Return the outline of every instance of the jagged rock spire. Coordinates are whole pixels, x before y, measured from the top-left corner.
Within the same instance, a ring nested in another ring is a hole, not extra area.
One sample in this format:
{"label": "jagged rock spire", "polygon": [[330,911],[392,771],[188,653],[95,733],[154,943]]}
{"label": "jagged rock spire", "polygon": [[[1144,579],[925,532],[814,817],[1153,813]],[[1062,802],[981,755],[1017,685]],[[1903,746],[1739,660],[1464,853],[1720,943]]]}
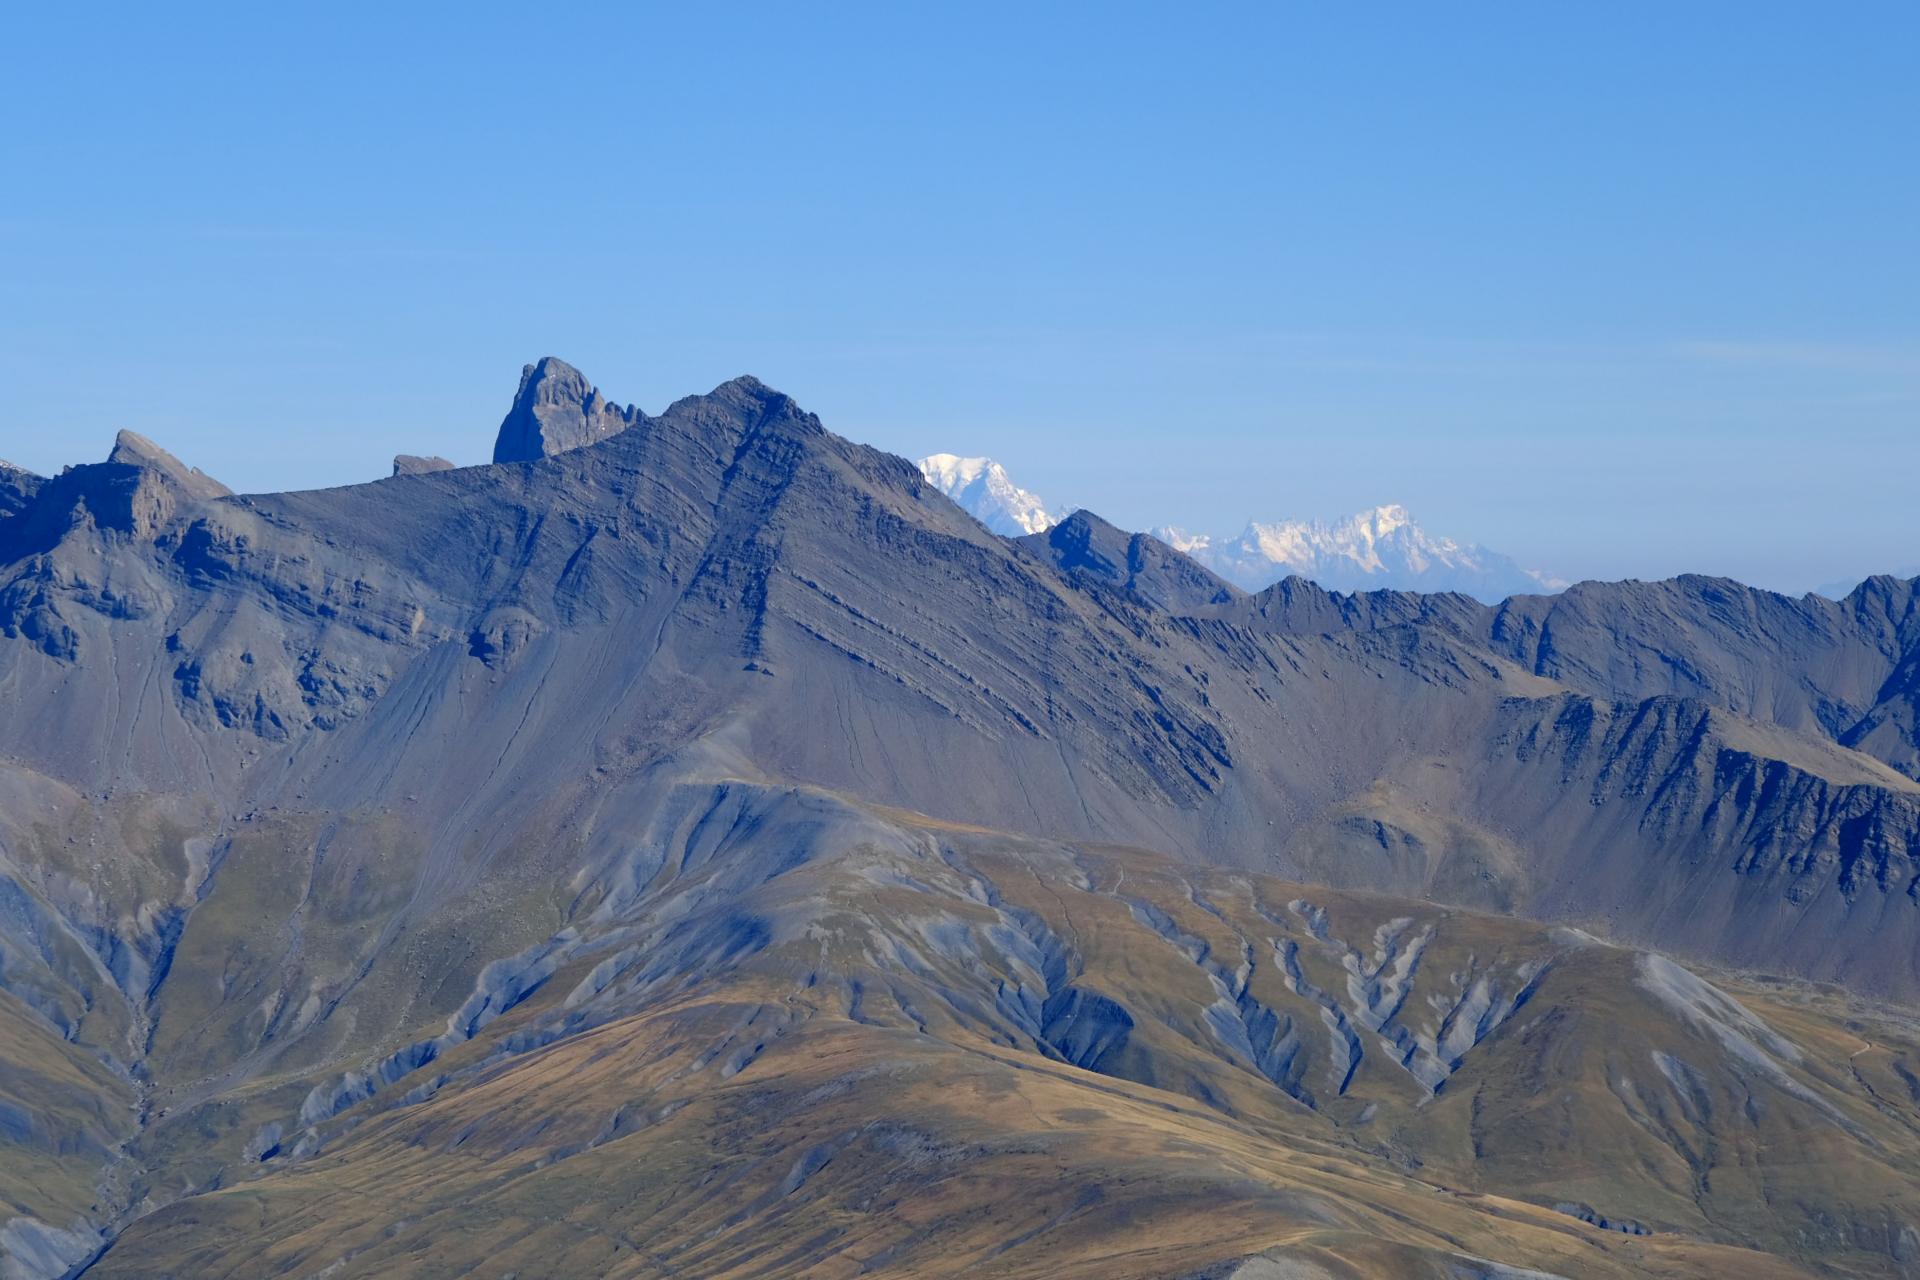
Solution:
{"label": "jagged rock spire", "polygon": [[644,416],[635,407],[613,405],[575,368],[551,355],[524,367],[518,392],[497,436],[493,457],[495,463],[533,460],[593,444],[632,426]]}

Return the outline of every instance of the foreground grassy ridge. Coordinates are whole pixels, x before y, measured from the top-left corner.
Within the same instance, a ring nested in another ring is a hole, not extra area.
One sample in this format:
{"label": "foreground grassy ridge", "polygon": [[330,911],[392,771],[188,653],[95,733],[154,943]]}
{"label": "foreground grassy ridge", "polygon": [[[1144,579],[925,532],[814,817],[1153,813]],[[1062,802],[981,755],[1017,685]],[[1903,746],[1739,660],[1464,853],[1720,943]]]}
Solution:
{"label": "foreground grassy ridge", "polygon": [[[1518,1257],[1584,1274],[1802,1275],[1788,1264],[1686,1240],[1613,1236],[1523,1202],[1447,1191],[1322,1142],[1227,1117],[1186,1099],[972,1040],[860,1025],[761,991],[640,1015],[538,1053],[505,1073],[364,1123],[336,1150],[284,1175],[185,1202],[145,1222],[108,1257],[101,1275],[292,1276],[340,1262],[336,1275],[1040,1275],[1165,1276],[1265,1250],[1349,1262],[1378,1274],[1432,1275],[1448,1255]],[[737,1042],[742,1031],[774,1041],[752,1064],[727,1079],[696,1065],[708,1044]]]}
{"label": "foreground grassy ridge", "polygon": [[98,1185],[114,1162],[116,1151],[137,1131],[136,1091],[132,1083],[88,1052],[53,1035],[37,1017],[5,993],[0,993],[0,1144],[0,1207],[60,1226],[93,1213],[102,1197]]}
{"label": "foreground grassy ridge", "polygon": [[[156,1160],[186,1159],[185,1133],[226,1134],[200,1189],[133,1223],[89,1276],[1011,1275],[1173,1276],[1267,1255],[1334,1275],[1444,1275],[1476,1258],[1567,1276],[1899,1275],[1908,1223],[1920,1222],[1920,1048],[1901,1016],[1812,988],[1723,977],[1715,987],[1666,962],[1564,929],[1226,872],[1202,872],[1129,851],[1046,845],[879,812],[797,857],[783,806],[803,802],[814,833],[832,799],[789,792],[742,831],[732,855],[669,862],[637,898],[587,893],[562,959],[475,1034],[336,1113],[302,1123],[300,1102],[325,1073],[267,1075],[174,1112],[145,1135]],[[279,1148],[257,1161],[237,1148],[271,1121]],[[418,1025],[434,1031],[456,989],[419,1008]]]}

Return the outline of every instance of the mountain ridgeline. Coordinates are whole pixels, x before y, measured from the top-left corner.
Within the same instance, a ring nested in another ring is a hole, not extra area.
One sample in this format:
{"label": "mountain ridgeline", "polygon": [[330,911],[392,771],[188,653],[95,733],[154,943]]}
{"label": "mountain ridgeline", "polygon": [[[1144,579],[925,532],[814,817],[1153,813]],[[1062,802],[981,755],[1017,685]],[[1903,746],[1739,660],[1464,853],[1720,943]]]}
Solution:
{"label": "mountain ridgeline", "polygon": [[[487,1244],[459,1214],[497,1161],[494,1215],[533,1214],[559,1178],[596,1179],[595,1151],[690,1152],[738,1175],[739,1221],[700,1218],[652,1183],[608,1198],[593,1237],[546,1240],[584,1274],[670,1274],[618,1241],[651,1233],[682,1274],[802,1274],[838,1249],[789,1213],[861,1214],[890,1178],[966,1164],[1034,1187],[1033,1219],[976,1249],[956,1182],[926,1183],[951,1223],[861,1249],[875,1273],[1046,1273],[1053,1217],[1078,1214],[1113,1253],[1073,1257],[1074,1275],[1291,1274],[1447,1274],[1461,1257],[1584,1274],[1828,1274],[1904,1274],[1920,1252],[1919,1061],[1896,1010],[1920,995],[1920,582],[1872,578],[1843,599],[1787,598],[1716,578],[1589,584],[1487,605],[1463,595],[1335,594],[1297,577],[1250,595],[1164,543],[1080,512],[1028,536],[1000,537],[957,507],[911,462],[838,438],[786,396],[746,377],[652,413],[613,404],[576,370],[552,358],[527,367],[488,466],[401,455],[390,478],[336,490],[238,496],[135,435],[53,478],[0,467],[0,1000],[18,1025],[0,1094],[0,1250],[18,1276],[279,1274],[391,1275],[411,1221]],[[1100,1117],[1170,1137],[1150,1178],[1199,1225],[1181,1247],[1127,1254],[1129,1195]],[[884,1110],[940,1078],[1060,1119],[1050,1155],[984,1103],[975,1129]],[[1741,1205],[1757,1151],[1817,1135],[1823,1158],[1873,1177],[1748,1186],[1801,1204],[1780,1223]],[[1635,1174],[1559,1183],[1520,1147],[1560,1125]],[[765,1172],[742,1173],[755,1111],[805,1098],[842,1128],[772,1134]],[[1371,1196],[1299,1185],[1265,1153],[1277,1143],[1350,1161]],[[1208,1217],[1251,1186],[1264,1213],[1321,1233],[1290,1246]],[[407,1153],[459,1149],[470,1163],[383,1218],[379,1190],[422,1182]],[[487,1127],[508,1098],[576,1088],[547,1119]],[[1749,974],[1746,1005],[1663,957]],[[323,1240],[298,1225],[312,1198],[354,1205]],[[1089,1171],[1067,1202],[1046,1202],[1045,1159]],[[1177,1142],[1231,1153],[1217,1178],[1187,1169]],[[1521,1207],[1426,1204],[1433,1181]],[[845,1079],[816,1078],[800,1046],[848,1055]],[[1519,1078],[1569,1099],[1554,1117],[1519,1102]],[[627,1084],[594,1075],[598,1053],[632,1054]],[[1604,1019],[1639,1056],[1607,1057]]]}

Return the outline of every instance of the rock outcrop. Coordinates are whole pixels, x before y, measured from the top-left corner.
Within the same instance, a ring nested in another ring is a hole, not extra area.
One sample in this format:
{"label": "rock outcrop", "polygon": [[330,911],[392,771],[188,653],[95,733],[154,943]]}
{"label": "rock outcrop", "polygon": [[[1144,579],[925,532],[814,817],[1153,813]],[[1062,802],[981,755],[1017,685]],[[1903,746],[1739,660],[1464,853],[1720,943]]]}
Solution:
{"label": "rock outcrop", "polygon": [[203,501],[232,495],[232,490],[196,468],[188,466],[147,438],[131,431],[123,430],[117,434],[115,443],[106,460],[108,464],[128,466],[155,473],[192,501]]}
{"label": "rock outcrop", "polygon": [[1149,534],[1124,532],[1092,513],[1081,509],[1042,532],[1019,538],[1020,544],[1082,582],[1105,584],[1129,593],[1142,605],[1172,613],[1187,612],[1233,601],[1241,596],[1239,590]]}
{"label": "rock outcrop", "polygon": [[635,425],[643,416],[630,405],[623,408],[608,401],[577,369],[551,356],[524,367],[520,385],[512,406],[499,429],[493,454],[494,463],[525,461],[552,456],[596,443]]}
{"label": "rock outcrop", "polygon": [[[45,480],[15,471],[0,481],[0,512],[11,506],[14,515],[0,523],[0,560],[15,561],[24,555],[49,550],[76,529],[92,529],[104,534],[141,539],[151,538],[181,513],[200,504],[231,496],[231,490],[211,477],[183,463],[144,437],[130,431],[121,431],[105,462],[68,467],[59,475]],[[89,554],[82,546],[75,553],[83,558]]]}
{"label": "rock outcrop", "polygon": [[442,457],[399,454],[393,459],[392,472],[393,476],[423,474],[455,469],[456,464]]}
{"label": "rock outcrop", "polygon": [[0,459],[0,520],[4,520],[18,513],[30,504],[34,495],[45,482],[45,478]]}

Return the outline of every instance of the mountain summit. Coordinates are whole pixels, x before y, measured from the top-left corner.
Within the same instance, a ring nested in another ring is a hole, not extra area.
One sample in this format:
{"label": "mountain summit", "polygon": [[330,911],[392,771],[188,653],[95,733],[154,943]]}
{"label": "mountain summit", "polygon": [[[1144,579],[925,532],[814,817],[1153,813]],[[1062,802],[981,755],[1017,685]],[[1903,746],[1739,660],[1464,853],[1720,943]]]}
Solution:
{"label": "mountain summit", "polygon": [[1006,537],[1040,533],[1058,522],[1036,495],[1015,485],[1002,465],[986,457],[962,457],[948,453],[939,453],[920,459],[917,465],[930,483],[951,498],[991,530]]}
{"label": "mountain summit", "polygon": [[524,367],[514,402],[499,429],[493,454],[493,462],[525,461],[553,455],[590,445],[631,427],[641,416],[631,405],[623,407],[612,404],[574,367],[550,355]]}

